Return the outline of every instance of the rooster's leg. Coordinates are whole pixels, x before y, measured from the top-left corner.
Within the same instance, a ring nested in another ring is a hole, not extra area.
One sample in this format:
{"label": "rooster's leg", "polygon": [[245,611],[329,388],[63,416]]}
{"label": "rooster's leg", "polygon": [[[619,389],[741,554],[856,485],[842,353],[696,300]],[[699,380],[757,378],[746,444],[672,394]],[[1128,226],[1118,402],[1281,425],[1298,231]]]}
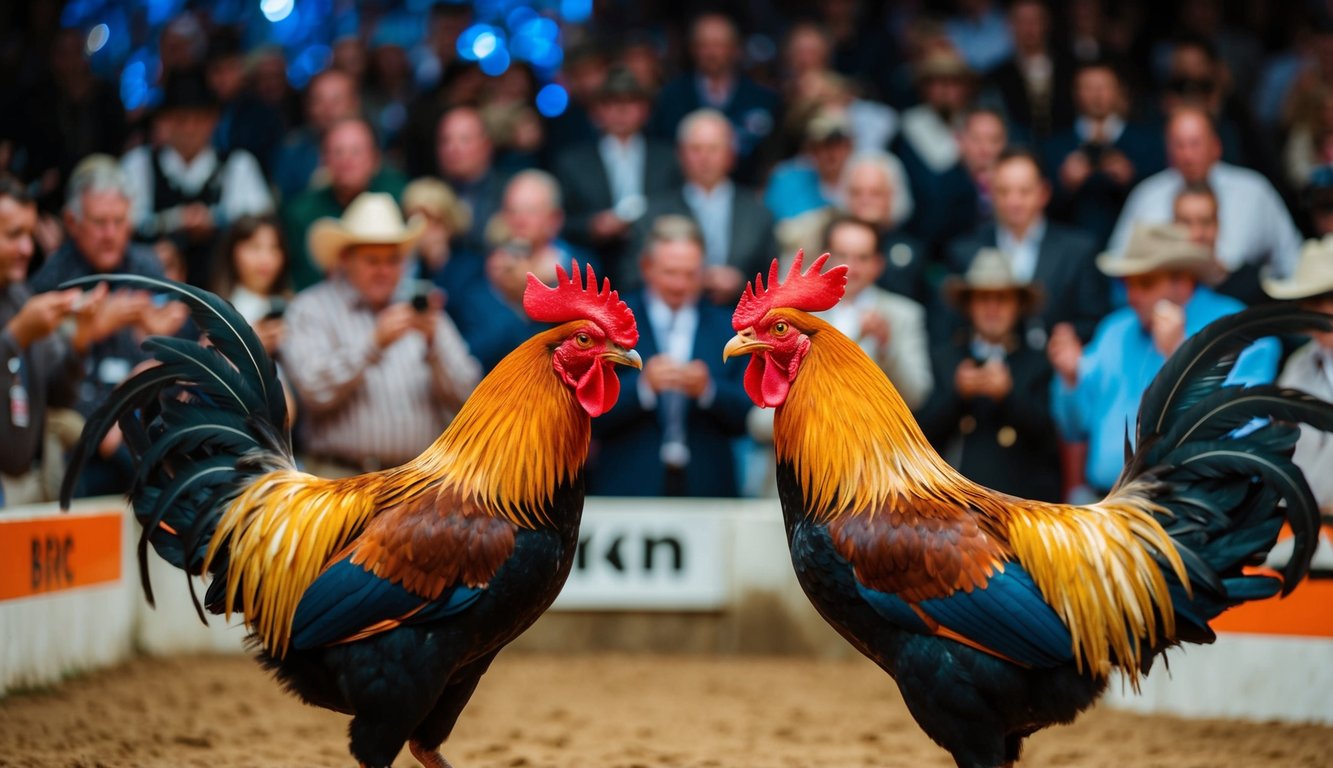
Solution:
{"label": "rooster's leg", "polygon": [[452,768],[452,766],[443,756],[438,750],[428,748],[422,745],[413,739],[408,744],[411,753],[424,768]]}

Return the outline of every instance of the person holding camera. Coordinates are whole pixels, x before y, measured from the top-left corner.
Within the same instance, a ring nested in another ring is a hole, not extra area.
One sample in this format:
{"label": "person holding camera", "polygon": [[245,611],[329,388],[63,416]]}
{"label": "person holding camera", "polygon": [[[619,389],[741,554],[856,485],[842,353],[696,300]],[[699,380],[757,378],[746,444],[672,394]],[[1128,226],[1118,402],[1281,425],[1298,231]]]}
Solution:
{"label": "person holding camera", "polygon": [[354,200],[340,219],[323,218],[310,228],[309,251],[331,277],[295,296],[286,312],[287,333],[280,351],[303,408],[302,434],[309,453],[307,468],[314,474],[329,477],[348,476],[400,464],[416,456],[436,438],[480,379],[480,369],[453,323],[443,313],[443,294],[415,288],[406,296],[401,289],[407,256],[425,227],[417,217],[406,223],[391,195],[366,192]]}

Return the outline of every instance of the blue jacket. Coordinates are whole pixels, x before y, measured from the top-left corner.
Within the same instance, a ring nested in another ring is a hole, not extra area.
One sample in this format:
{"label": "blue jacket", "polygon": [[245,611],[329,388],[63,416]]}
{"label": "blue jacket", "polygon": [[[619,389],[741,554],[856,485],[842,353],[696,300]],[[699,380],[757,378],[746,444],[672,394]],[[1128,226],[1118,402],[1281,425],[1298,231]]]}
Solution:
{"label": "blue jacket", "polygon": [[[1113,311],[1098,327],[1080,360],[1077,386],[1069,388],[1058,375],[1052,383],[1052,409],[1056,424],[1067,441],[1087,440],[1089,447],[1085,478],[1088,485],[1096,491],[1107,491],[1115,482],[1123,466],[1126,434],[1132,442],[1140,399],[1165,361],[1129,306]],[[1256,384],[1274,381],[1280,350],[1277,340],[1267,337],[1244,350],[1226,383]],[[1185,307],[1185,335],[1192,336],[1213,320],[1243,310],[1244,304],[1200,286]]]}
{"label": "blue jacket", "polygon": [[[729,311],[701,301],[693,357],[706,363],[716,391],[712,400],[705,408],[696,401],[689,402],[686,418],[686,439],[691,459],[685,470],[685,495],[700,497],[737,497],[738,483],[731,441],[744,433],[746,415],[752,405],[742,386],[745,366],[735,361],[724,365],[721,351],[733,334]],[[665,468],[659,456],[664,435],[661,409],[645,409],[638,392],[640,373],[632,369],[618,368],[622,391],[615,408],[592,422],[593,451],[588,470],[588,494],[623,496],[661,496],[665,489]],[[645,362],[660,353],[640,290],[624,298],[640,323],[640,339],[636,348]]]}

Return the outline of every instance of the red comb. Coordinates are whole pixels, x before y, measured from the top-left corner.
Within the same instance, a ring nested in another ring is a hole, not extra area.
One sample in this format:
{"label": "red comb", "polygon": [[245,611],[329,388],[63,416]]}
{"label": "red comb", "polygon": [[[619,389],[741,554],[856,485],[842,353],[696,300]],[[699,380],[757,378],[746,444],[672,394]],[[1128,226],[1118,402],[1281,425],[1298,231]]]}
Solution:
{"label": "red comb", "polygon": [[572,274],[567,274],[561,266],[556,265],[556,287],[549,288],[530,272],[523,302],[525,311],[531,319],[539,322],[560,323],[581,319],[589,319],[596,323],[612,341],[627,349],[637,344],[638,334],[633,313],[619,297],[617,291],[611,289],[609,279],[605,279],[599,292],[592,264],[587,264],[587,288],[583,286],[577,261],[572,261]]}
{"label": "red comb", "polygon": [[841,298],[845,292],[847,267],[842,265],[821,274],[820,270],[829,257],[828,252],[817,258],[806,272],[802,273],[803,251],[799,249],[784,282],[778,283],[779,264],[777,258],[772,262],[766,289],[761,275],[757,275],[753,283],[748,284],[733,315],[733,328],[737,331],[753,326],[771,309],[785,307],[812,312],[822,311],[833,307]]}

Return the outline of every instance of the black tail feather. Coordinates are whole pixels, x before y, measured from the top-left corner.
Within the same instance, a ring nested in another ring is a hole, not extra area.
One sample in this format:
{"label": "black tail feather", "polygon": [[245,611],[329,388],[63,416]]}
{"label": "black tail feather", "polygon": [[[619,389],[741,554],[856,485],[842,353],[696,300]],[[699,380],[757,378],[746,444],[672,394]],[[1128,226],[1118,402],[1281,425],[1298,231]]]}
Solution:
{"label": "black tail feather", "polygon": [[[154,336],[143,344],[158,362],[122,383],[88,420],[62,484],[61,501],[67,508],[75,481],[109,430],[119,423],[137,467],[129,495],[137,518],[144,528],[136,549],[144,592],[151,604],[153,592],[148,573],[148,548],[150,544],[162,558],[189,574],[199,574],[211,537],[225,508],[257,475],[281,467],[293,467],[285,397],[272,360],[267,355],[253,330],[225,300],[198,288],[159,279],[125,275],[102,275],[71,281],[63,287],[104,283],[173,294],[186,303],[206,342]],[[215,574],[229,562],[224,552],[214,561]],[[204,613],[191,583],[191,595],[202,618]]]}

